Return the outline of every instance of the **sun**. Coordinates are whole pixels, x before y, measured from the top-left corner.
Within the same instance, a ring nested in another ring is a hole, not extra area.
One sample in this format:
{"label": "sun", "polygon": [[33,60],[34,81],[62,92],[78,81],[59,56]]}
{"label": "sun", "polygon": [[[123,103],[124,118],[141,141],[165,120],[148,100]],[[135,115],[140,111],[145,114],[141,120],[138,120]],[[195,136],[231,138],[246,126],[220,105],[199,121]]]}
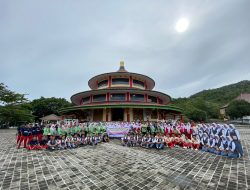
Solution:
{"label": "sun", "polygon": [[189,24],[189,20],[186,18],[182,18],[178,20],[175,26],[176,31],[180,33],[185,32],[188,28]]}

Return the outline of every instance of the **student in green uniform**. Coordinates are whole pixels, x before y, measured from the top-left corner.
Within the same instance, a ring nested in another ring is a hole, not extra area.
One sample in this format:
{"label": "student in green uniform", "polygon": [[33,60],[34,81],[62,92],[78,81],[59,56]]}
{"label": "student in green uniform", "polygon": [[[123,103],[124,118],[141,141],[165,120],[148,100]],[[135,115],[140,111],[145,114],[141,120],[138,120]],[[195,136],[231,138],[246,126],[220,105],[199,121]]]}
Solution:
{"label": "student in green uniform", "polygon": [[102,123],[101,128],[101,133],[105,133],[106,131],[106,127],[104,123]]}
{"label": "student in green uniform", "polygon": [[142,127],[141,130],[143,135],[145,135],[147,132],[147,125],[144,123],[142,123]]}
{"label": "student in green uniform", "polygon": [[70,129],[70,133],[73,137],[75,133],[75,127],[73,125]]}
{"label": "student in green uniform", "polygon": [[94,133],[94,126],[93,123],[90,127],[89,125],[89,132],[92,136]]}
{"label": "student in green uniform", "polygon": [[50,133],[50,127],[47,125],[46,125],[43,130],[43,134],[44,136],[48,136]]}
{"label": "student in green uniform", "polygon": [[72,134],[71,133],[71,129],[68,125],[66,129],[65,130],[65,131],[67,134],[68,135]]}
{"label": "student in green uniform", "polygon": [[75,128],[75,133],[80,134],[81,130],[80,126],[78,125],[76,125]]}
{"label": "student in green uniform", "polygon": [[101,134],[101,123],[98,123],[96,127],[96,133],[97,135]]}
{"label": "student in green uniform", "polygon": [[63,136],[64,134],[64,132],[61,126],[59,126],[57,130],[59,136]]}

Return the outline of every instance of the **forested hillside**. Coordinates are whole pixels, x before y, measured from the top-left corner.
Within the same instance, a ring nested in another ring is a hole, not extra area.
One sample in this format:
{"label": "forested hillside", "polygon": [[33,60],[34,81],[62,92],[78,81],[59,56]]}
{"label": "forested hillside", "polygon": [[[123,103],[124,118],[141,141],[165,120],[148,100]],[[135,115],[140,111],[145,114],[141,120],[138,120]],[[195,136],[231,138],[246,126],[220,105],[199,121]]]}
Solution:
{"label": "forested hillside", "polygon": [[233,84],[232,84],[215,89],[205,90],[195,94],[190,97],[191,99],[194,98],[201,98],[206,101],[215,103],[221,106],[222,106],[233,100],[234,98],[238,96],[242,93],[250,93],[250,81],[246,80],[240,82]]}
{"label": "forested hillside", "polygon": [[246,80],[243,81],[214,89],[205,90],[200,92],[193,95],[188,98],[179,98],[174,100],[173,103],[178,106],[184,109],[184,114],[189,118],[193,120],[205,120],[213,118],[213,119],[217,119],[220,117],[219,110],[220,107],[232,101],[238,96],[242,93],[250,93],[250,81]]}

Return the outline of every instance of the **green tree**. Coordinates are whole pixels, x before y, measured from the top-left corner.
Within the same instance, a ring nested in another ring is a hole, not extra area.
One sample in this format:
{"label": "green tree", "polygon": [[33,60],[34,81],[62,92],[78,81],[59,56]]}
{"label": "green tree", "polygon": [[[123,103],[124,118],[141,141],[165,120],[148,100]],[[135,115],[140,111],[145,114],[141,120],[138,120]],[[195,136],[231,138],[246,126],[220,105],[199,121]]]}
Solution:
{"label": "green tree", "polygon": [[236,100],[232,102],[231,102],[228,107],[227,106],[226,113],[231,117],[229,118],[235,119],[242,118],[244,116],[250,115],[250,103],[247,102],[243,100]]}
{"label": "green tree", "polygon": [[31,103],[33,114],[36,118],[36,120],[37,120],[42,117],[51,114],[59,114],[57,110],[73,105],[66,100],[67,99],[61,98],[54,98],[56,97],[47,98],[41,97],[41,98],[33,100]]}
{"label": "green tree", "polygon": [[16,93],[8,89],[8,87],[2,83],[0,83],[0,104],[7,105],[15,105],[24,103],[28,101],[25,97],[25,94],[22,94]]}
{"label": "green tree", "polygon": [[207,121],[208,117],[208,115],[206,111],[204,109],[204,102],[200,100],[195,101],[187,98],[182,98],[174,101],[174,104],[179,107],[183,109],[184,111],[185,116],[189,119],[195,121]]}
{"label": "green tree", "polygon": [[8,89],[8,87],[2,83],[0,83],[0,128],[3,127],[8,127],[14,125],[20,125],[21,123],[34,121],[33,120],[33,116],[32,116],[30,107],[28,105],[28,100],[26,99],[24,94],[17,93]]}

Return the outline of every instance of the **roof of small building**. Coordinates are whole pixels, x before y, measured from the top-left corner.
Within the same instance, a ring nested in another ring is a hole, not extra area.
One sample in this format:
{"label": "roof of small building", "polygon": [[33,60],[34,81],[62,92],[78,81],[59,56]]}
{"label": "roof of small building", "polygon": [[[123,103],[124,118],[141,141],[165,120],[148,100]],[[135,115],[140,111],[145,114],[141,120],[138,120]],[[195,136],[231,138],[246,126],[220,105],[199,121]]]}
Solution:
{"label": "roof of small building", "polygon": [[50,115],[45,116],[41,118],[40,119],[40,120],[47,121],[58,121],[63,119],[61,117],[54,114],[50,114]]}

